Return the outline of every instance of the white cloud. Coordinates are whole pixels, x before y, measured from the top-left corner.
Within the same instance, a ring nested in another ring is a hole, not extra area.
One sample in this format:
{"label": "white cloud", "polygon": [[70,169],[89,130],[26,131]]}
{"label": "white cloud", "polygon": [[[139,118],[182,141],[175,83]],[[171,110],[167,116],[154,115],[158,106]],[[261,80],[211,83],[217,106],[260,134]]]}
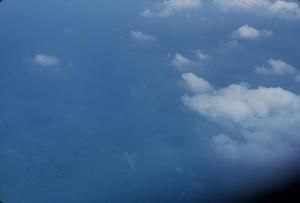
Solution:
{"label": "white cloud", "polygon": [[145,34],[140,31],[131,31],[131,36],[134,40],[141,41],[155,41],[156,39],[156,37],[151,35]]}
{"label": "white cloud", "polygon": [[186,57],[180,54],[181,53],[176,53],[173,58],[172,61],[172,65],[179,70],[185,70],[193,66],[202,65],[202,62],[207,60],[211,57],[210,56],[206,54],[201,50],[197,49],[199,50],[196,50],[192,51],[194,56],[194,58],[193,60]]}
{"label": "white cloud", "polygon": [[280,163],[294,157],[296,151],[300,149],[300,137],[299,133],[300,127],[300,96],[278,87],[274,88],[260,87],[256,89],[250,89],[243,85],[234,84],[224,88],[217,90],[202,92],[198,91],[191,95],[184,95],[183,100],[186,107],[193,111],[197,112],[206,118],[211,120],[225,128],[225,130],[235,132],[228,135],[222,134],[212,137],[211,141],[212,145],[216,152],[225,157],[237,161],[255,161],[263,163]]}
{"label": "white cloud", "polygon": [[233,37],[239,39],[252,40],[256,40],[268,37],[274,34],[273,33],[273,32],[269,30],[263,29],[264,30],[259,30],[255,28],[248,25],[243,25],[233,32]]}
{"label": "white cloud", "polygon": [[146,17],[154,16],[163,17],[167,17],[171,16],[176,13],[179,12],[197,9],[197,8],[201,7],[202,3],[202,0],[163,0],[158,6],[158,7],[157,11],[152,11],[148,9],[143,12],[142,15]]}
{"label": "white cloud", "polygon": [[60,62],[59,58],[55,56],[43,54],[38,54],[34,57],[33,62],[34,62],[39,65],[42,66],[54,66],[59,64]]}
{"label": "white cloud", "polygon": [[256,72],[260,74],[275,75],[291,75],[296,73],[297,71],[293,66],[281,60],[269,59],[267,63],[267,66],[263,66],[257,67],[255,69]]}
{"label": "white cloud", "polygon": [[268,0],[214,0],[214,3],[223,9],[227,11],[228,10],[236,10],[243,9],[241,10],[258,9],[269,7],[270,3]]}
{"label": "white cloud", "polygon": [[268,8],[271,13],[276,15],[280,15],[287,18],[296,19],[300,19],[300,9],[299,5],[295,2],[290,2],[279,0],[272,4],[271,4],[269,8]]}
{"label": "white cloud", "polygon": [[210,92],[213,89],[209,83],[205,80],[196,76],[195,74],[191,73],[186,73],[182,75],[182,77],[184,81],[187,88],[188,89],[193,92],[196,93]]}
{"label": "white cloud", "polygon": [[176,68],[180,70],[186,68],[186,67],[194,64],[195,62],[178,53],[176,53],[173,58],[172,63],[172,65]]}
{"label": "white cloud", "polygon": [[[281,111],[287,111],[295,106],[300,107],[300,101],[298,97],[280,88],[270,88],[260,87],[257,89],[249,89],[242,85],[233,84],[223,89],[218,90],[210,94],[198,94],[191,97],[187,96],[184,97],[185,104],[191,109],[201,113],[201,114],[214,119],[224,120],[236,123],[249,127],[254,123],[252,122],[244,123],[244,121],[254,120],[259,121],[274,115],[277,113],[284,113]],[[290,107],[286,109],[281,109],[286,106]],[[258,126],[256,122],[254,126]]]}
{"label": "white cloud", "polygon": [[280,0],[274,0],[276,1],[270,0],[214,0],[215,5],[216,5],[225,11],[235,10],[238,11],[244,11],[258,14],[259,15],[265,15],[276,16],[288,19],[300,19],[300,9],[299,5],[295,2],[286,1]]}

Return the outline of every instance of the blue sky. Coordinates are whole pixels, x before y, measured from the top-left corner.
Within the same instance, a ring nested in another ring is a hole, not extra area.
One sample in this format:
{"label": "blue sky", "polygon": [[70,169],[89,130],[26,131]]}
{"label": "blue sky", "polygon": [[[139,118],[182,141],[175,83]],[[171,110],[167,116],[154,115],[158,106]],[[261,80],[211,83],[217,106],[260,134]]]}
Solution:
{"label": "blue sky", "polygon": [[6,202],[30,203],[51,202],[90,203],[105,202],[185,202],[204,201],[252,192],[284,179],[297,169],[299,164],[300,80],[299,34],[300,8],[298,1],[268,0],[155,0],[133,0],[126,2],[107,0],[73,1],[4,0],[0,5],[0,162],[0,199]]}

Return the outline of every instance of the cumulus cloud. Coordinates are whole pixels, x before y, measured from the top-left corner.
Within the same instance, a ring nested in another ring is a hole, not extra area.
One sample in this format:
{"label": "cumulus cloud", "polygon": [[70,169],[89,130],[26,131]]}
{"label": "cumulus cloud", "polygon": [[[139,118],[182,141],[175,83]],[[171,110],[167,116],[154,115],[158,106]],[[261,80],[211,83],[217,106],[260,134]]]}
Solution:
{"label": "cumulus cloud", "polygon": [[54,66],[59,64],[60,62],[59,58],[55,56],[43,54],[38,54],[33,58],[33,62],[41,66]]}
{"label": "cumulus cloud", "polygon": [[156,7],[158,7],[156,11],[152,11],[148,9],[143,12],[142,15],[146,17],[156,16],[161,17],[167,17],[171,16],[176,13],[184,11],[193,10],[197,9],[197,8],[201,7],[202,3],[202,0],[164,0]]}
{"label": "cumulus cloud", "polygon": [[259,30],[255,28],[248,25],[243,25],[233,32],[232,36],[237,39],[252,40],[256,40],[268,37],[273,35],[273,32],[269,30],[263,29],[264,30]]}
{"label": "cumulus cloud", "polygon": [[260,74],[273,75],[291,75],[296,73],[298,71],[293,66],[281,60],[276,60],[271,58],[271,59],[268,60],[267,65],[268,66],[260,66],[255,68],[255,71]]}
{"label": "cumulus cloud", "polygon": [[[260,161],[263,163],[274,163],[288,160],[295,155],[300,146],[300,137],[299,133],[300,127],[300,96],[278,87],[277,88],[259,87],[255,89],[251,89],[243,85],[233,84],[218,90],[214,89],[209,91],[197,91],[190,95],[183,96],[184,105],[188,108],[224,127],[228,131],[233,131],[233,134],[227,134],[221,133],[212,137],[211,142],[213,149],[218,153],[226,158],[237,161]],[[199,77],[198,80],[205,80]],[[191,82],[187,81],[188,85]]]}
{"label": "cumulus cloud", "polygon": [[300,9],[299,5],[295,2],[286,1],[280,0],[274,0],[276,1],[270,0],[214,0],[214,4],[216,5],[225,11],[235,10],[238,11],[246,11],[251,13],[255,13],[261,15],[267,15],[276,16],[288,19],[300,19]]}
{"label": "cumulus cloud", "polygon": [[134,40],[141,41],[155,41],[156,39],[156,37],[151,35],[145,34],[140,31],[131,31],[131,36]]}
{"label": "cumulus cloud", "polygon": [[197,93],[210,92],[212,89],[211,85],[205,80],[196,76],[195,74],[191,73],[186,73],[182,75],[182,79],[183,79],[186,85],[186,88],[194,93]]}
{"label": "cumulus cloud", "polygon": [[268,9],[270,12],[270,13],[283,16],[284,17],[294,19],[300,19],[300,9],[299,5],[295,2],[290,2],[279,0],[277,0],[268,7]]}

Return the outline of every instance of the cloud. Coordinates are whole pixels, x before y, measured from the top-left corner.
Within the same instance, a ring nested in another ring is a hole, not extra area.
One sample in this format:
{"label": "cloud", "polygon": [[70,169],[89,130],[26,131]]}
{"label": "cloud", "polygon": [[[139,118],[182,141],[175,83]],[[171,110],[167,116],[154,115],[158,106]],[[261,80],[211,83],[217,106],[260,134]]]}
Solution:
{"label": "cloud", "polygon": [[286,18],[295,19],[300,19],[300,9],[299,5],[295,2],[290,2],[279,0],[274,3],[271,4],[268,8],[271,13],[275,15],[280,15]]}
{"label": "cloud", "polygon": [[178,53],[176,53],[173,58],[172,63],[172,65],[176,68],[180,70],[181,69],[183,69],[187,67],[188,66],[195,64],[195,62]]}
{"label": "cloud", "polygon": [[241,9],[243,10],[258,9],[267,8],[270,4],[271,3],[267,0],[214,0],[214,3],[218,6],[227,11],[230,10],[237,10]]}
{"label": "cloud", "polygon": [[194,56],[194,58],[193,60],[186,57],[180,54],[181,53],[176,53],[173,58],[172,61],[172,65],[179,70],[185,70],[193,66],[201,65],[203,61],[209,60],[210,56],[206,54],[201,50],[197,49],[199,50],[196,50],[192,51]]}
{"label": "cloud", "polygon": [[186,73],[182,75],[182,79],[183,79],[186,85],[186,88],[194,93],[198,93],[209,92],[213,89],[209,83],[205,80],[196,76],[195,74],[191,73]]}
{"label": "cloud", "polygon": [[268,66],[260,66],[255,68],[255,71],[260,74],[271,75],[282,75],[280,76],[287,75],[292,75],[296,73],[297,71],[293,66],[281,60],[276,60],[271,58],[271,59],[268,60],[267,65]]}
{"label": "cloud", "polygon": [[199,50],[195,50],[194,53],[199,61],[202,61],[207,60],[211,57],[209,55],[204,53],[202,50],[198,49]]}
{"label": "cloud", "polygon": [[[255,89],[251,89],[243,85],[233,84],[218,90],[214,89],[210,91],[198,91],[193,94],[183,96],[182,100],[187,108],[196,112],[219,125],[224,127],[224,130],[231,132],[230,134],[221,133],[211,138],[211,143],[215,152],[227,159],[238,161],[269,163],[281,163],[293,158],[300,146],[300,137],[299,133],[300,127],[300,96],[279,87],[275,88],[259,87]],[[186,80],[187,86],[190,82]],[[205,80],[199,77],[198,80]]]}
{"label": "cloud", "polygon": [[241,48],[241,46],[238,40],[234,39],[235,40],[225,41],[221,40],[219,43],[219,44],[221,47],[221,49],[219,50],[224,51],[232,49],[236,49]]}
{"label": "cloud", "polygon": [[184,11],[193,10],[197,9],[197,8],[201,7],[202,3],[202,0],[164,0],[159,4],[158,5],[156,11],[152,11],[148,9],[143,12],[142,15],[142,16],[147,17],[155,16],[162,17],[168,17],[173,15],[176,13]]}
{"label": "cloud", "polygon": [[214,4],[221,8],[222,10],[227,11],[235,10],[236,11],[244,11],[261,15],[277,16],[282,18],[291,19],[300,19],[300,9],[299,5],[295,2],[291,2],[287,1],[279,0],[274,1],[270,0],[214,0]]}
{"label": "cloud", "polygon": [[145,34],[140,31],[131,31],[131,35],[132,39],[139,41],[155,41],[156,39],[156,37],[154,36]]}
{"label": "cloud", "polygon": [[259,30],[255,28],[248,25],[243,25],[233,32],[232,36],[237,39],[252,40],[256,40],[265,38],[273,35],[273,32],[269,30],[263,29],[264,30]]}
{"label": "cloud", "polygon": [[54,66],[59,64],[60,62],[59,58],[55,56],[43,54],[38,54],[33,58],[33,62],[37,64],[37,65],[44,66]]}

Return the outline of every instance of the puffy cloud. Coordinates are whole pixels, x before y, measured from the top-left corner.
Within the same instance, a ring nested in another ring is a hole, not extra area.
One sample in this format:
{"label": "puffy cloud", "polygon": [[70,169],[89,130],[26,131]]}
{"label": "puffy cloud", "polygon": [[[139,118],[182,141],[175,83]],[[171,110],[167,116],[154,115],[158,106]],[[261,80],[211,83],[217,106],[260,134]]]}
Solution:
{"label": "puffy cloud", "polygon": [[268,7],[268,9],[271,13],[276,15],[280,15],[287,18],[296,19],[300,19],[300,9],[299,5],[295,2],[290,2],[279,0],[278,0],[272,4]]}
{"label": "puffy cloud", "polygon": [[295,2],[291,2],[287,1],[279,0],[274,1],[270,0],[214,0],[214,3],[225,11],[233,10],[242,11],[240,10],[245,11],[253,13],[256,13],[260,15],[268,15],[277,16],[289,19],[300,19],[300,9],[299,5]]}
{"label": "puffy cloud", "polygon": [[[235,132],[228,135],[222,134],[212,137],[211,141],[213,149],[218,153],[227,158],[237,161],[259,161],[263,163],[281,163],[288,160],[289,158],[293,158],[300,146],[300,137],[299,133],[300,127],[300,96],[278,87],[277,88],[259,87],[255,89],[251,89],[243,85],[233,84],[219,90],[205,91],[198,91],[191,95],[185,95],[183,98],[184,105],[191,110],[196,112],[222,126],[228,131]],[[199,80],[205,80],[198,77]]]}
{"label": "puffy cloud", "polygon": [[33,62],[41,66],[54,66],[59,64],[60,62],[60,61],[58,57],[44,54],[38,54],[34,57]]}
{"label": "puffy cloud", "polygon": [[182,77],[186,85],[187,89],[188,89],[193,92],[196,93],[210,92],[212,89],[211,85],[205,80],[196,76],[195,74],[191,73],[186,73],[182,75]]}
{"label": "puffy cloud", "polygon": [[[299,111],[300,103],[299,97],[291,93],[280,88],[272,88],[260,87],[257,89],[249,89],[242,85],[233,84],[226,88],[215,91],[210,94],[198,94],[191,97],[186,95],[184,98],[185,104],[191,109],[196,111],[207,117],[219,120],[224,120],[240,124],[246,127],[250,127],[254,124],[256,128],[258,123],[253,121],[267,121],[266,118],[270,119],[273,115],[275,119],[277,115],[291,112],[296,106]],[[251,120],[253,122],[243,122]],[[288,107],[290,108],[283,108]]]}
{"label": "puffy cloud", "polygon": [[153,16],[166,17],[171,16],[176,13],[188,10],[193,10],[198,8],[201,7],[202,3],[202,0],[163,0],[158,6],[158,10],[154,12],[148,9],[143,12],[142,15],[146,17]]}
{"label": "puffy cloud", "polygon": [[134,40],[141,41],[155,41],[156,39],[156,37],[154,36],[145,34],[140,31],[131,31],[131,36]]}
{"label": "puffy cloud", "polygon": [[277,75],[288,75],[295,74],[297,71],[293,66],[281,60],[269,59],[267,63],[267,66],[260,66],[255,68],[255,71],[260,74]]}
{"label": "puffy cloud", "polygon": [[259,30],[255,28],[248,25],[244,25],[242,26],[233,32],[233,37],[239,39],[252,40],[256,40],[268,37],[272,35],[273,33],[272,31],[264,29],[263,30]]}

